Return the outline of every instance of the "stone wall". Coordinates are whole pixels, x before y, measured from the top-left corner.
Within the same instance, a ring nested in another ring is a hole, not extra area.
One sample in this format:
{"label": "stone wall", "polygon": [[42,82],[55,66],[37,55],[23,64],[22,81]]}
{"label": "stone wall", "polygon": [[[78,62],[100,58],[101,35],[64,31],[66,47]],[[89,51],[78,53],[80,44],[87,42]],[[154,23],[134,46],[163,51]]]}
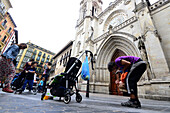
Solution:
{"label": "stone wall", "polygon": [[[81,51],[87,49],[91,50],[95,56],[95,70],[91,71],[90,88],[90,92],[105,93],[109,93],[110,83],[110,74],[107,69],[107,65],[111,60],[113,56],[115,51],[118,49],[124,52],[126,55],[142,57],[142,54],[138,47],[139,37],[142,37],[144,43],[146,47],[146,50],[148,61],[147,61],[150,65],[151,77],[149,78],[146,72],[139,83],[139,93],[141,97],[150,98],[169,98],[170,92],[169,84],[170,82],[169,70],[168,66],[170,62],[170,52],[168,52],[170,49],[170,35],[169,37],[170,30],[169,23],[170,23],[169,12],[170,6],[169,8],[170,3],[165,0],[159,0],[163,3],[156,8],[155,9],[155,5],[148,8],[144,2],[139,2],[141,3],[135,5],[133,0],[126,3],[124,0],[118,0],[108,6],[102,13],[97,16],[85,19],[78,24],[77,29],[76,39],[74,45],[74,56],[78,56]],[[79,86],[81,90],[86,91],[86,82],[81,81]],[[116,22],[121,18],[126,19],[122,23],[118,23],[117,26],[110,24],[115,21]],[[79,42],[82,44],[78,52],[76,47]],[[90,33],[89,28],[93,28],[92,33],[94,34],[88,37]]]}

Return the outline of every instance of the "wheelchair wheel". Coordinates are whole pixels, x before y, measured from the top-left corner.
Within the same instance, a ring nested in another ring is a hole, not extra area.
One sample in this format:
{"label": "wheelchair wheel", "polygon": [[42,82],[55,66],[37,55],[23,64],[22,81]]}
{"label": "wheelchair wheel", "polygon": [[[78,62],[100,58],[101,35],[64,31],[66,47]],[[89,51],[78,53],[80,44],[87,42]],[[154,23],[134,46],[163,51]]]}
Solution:
{"label": "wheelchair wheel", "polygon": [[71,97],[68,93],[67,95],[65,95],[64,99],[64,103],[67,104],[71,101]]}
{"label": "wheelchair wheel", "polygon": [[78,93],[76,96],[76,100],[79,104],[82,100],[82,96]]}

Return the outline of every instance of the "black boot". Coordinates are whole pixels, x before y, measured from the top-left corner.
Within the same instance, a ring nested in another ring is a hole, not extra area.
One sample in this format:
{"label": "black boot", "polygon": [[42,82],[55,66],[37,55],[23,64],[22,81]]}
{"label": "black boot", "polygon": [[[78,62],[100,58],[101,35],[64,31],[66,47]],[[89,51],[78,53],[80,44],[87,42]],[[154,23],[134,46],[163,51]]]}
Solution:
{"label": "black boot", "polygon": [[132,107],[137,108],[141,108],[141,104],[139,100],[137,99],[129,99],[129,101],[121,103],[122,106]]}

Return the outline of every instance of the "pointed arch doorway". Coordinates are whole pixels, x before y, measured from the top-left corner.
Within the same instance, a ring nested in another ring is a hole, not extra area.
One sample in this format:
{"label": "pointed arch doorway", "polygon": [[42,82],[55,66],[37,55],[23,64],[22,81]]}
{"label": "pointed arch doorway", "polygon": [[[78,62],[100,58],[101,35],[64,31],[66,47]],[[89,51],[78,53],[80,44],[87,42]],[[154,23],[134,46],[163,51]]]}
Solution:
{"label": "pointed arch doorway", "polygon": [[[119,86],[115,84],[116,76],[115,74],[111,72],[110,75],[110,94],[115,95],[123,95],[123,92],[120,91],[118,87]],[[118,49],[116,50],[115,51],[111,59],[111,61],[115,61],[115,59],[121,56],[127,56],[122,50]]]}

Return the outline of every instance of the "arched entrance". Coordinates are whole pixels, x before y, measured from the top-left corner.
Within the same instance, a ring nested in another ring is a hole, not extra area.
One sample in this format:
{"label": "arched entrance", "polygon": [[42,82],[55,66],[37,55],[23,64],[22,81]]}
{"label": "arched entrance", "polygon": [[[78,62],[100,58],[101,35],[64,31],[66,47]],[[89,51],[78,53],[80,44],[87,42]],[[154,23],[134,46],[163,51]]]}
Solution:
{"label": "arched entrance", "polygon": [[[96,86],[99,86],[100,84],[100,89],[94,91],[96,91],[96,92],[101,89],[101,91],[100,92],[113,94],[117,95],[118,94],[116,89],[113,83],[114,83],[114,81],[109,71],[108,70],[108,63],[111,61],[115,60],[117,57],[122,56],[140,56],[140,54],[137,48],[133,42],[133,40],[134,36],[132,36],[129,34],[117,32],[112,34],[111,34],[108,36],[102,41],[97,49],[97,56],[95,68],[95,74],[94,79],[93,79]],[[119,94],[122,95],[124,94]]]}
{"label": "arched entrance", "polygon": [[[124,93],[119,90],[118,85],[115,84],[116,77],[115,73],[110,73],[110,92],[109,90],[110,94],[117,95],[124,95],[122,94]],[[117,49],[114,53],[112,57],[111,61],[115,61],[115,59],[121,56],[126,56],[126,54],[124,52],[119,49]]]}

